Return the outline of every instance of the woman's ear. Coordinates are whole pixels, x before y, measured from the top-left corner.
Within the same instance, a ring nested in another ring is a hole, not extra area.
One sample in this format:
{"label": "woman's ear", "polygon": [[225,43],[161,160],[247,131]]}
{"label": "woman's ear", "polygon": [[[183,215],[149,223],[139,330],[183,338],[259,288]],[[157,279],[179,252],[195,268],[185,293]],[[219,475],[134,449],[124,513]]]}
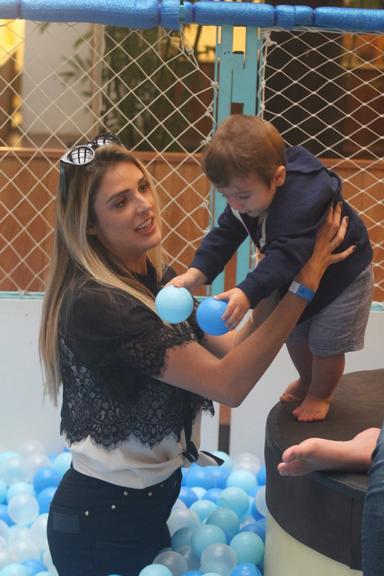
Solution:
{"label": "woman's ear", "polygon": [[286,168],[284,165],[280,165],[277,169],[275,175],[275,182],[277,187],[284,185],[286,177]]}
{"label": "woman's ear", "polygon": [[87,228],[87,235],[95,235],[97,234],[96,227],[94,224],[89,224]]}

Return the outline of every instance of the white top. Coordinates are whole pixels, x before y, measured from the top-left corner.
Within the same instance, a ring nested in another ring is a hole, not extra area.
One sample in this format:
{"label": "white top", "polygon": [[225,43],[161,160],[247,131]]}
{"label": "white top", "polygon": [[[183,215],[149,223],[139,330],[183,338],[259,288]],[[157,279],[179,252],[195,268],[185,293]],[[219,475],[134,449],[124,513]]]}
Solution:
{"label": "white top", "polygon": [[[135,489],[142,489],[160,483],[169,477],[176,469],[191,464],[182,456],[186,446],[184,433],[182,431],[179,442],[171,435],[151,448],[146,446],[134,439],[119,443],[114,449],[108,449],[100,445],[95,444],[89,436],[80,442],[71,444],[72,463],[75,470],[88,476],[120,486]],[[198,450],[200,442],[201,413],[198,413],[194,421],[191,438]],[[199,465],[216,465],[215,461],[204,454],[200,453],[198,461]]]}

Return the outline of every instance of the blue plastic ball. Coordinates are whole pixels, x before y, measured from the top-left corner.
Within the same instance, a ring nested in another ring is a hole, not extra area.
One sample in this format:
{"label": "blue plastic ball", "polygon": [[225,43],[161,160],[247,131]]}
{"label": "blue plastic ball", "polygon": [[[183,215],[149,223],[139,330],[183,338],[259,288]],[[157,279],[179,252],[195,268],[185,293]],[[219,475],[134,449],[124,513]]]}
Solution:
{"label": "blue plastic ball", "polygon": [[232,571],[230,576],[261,576],[261,573],[259,569],[255,564],[246,562],[248,563],[241,563],[236,566]]}
{"label": "blue plastic ball", "polygon": [[262,561],[264,554],[264,544],[262,540],[258,535],[251,532],[238,532],[231,541],[231,548],[235,551],[238,563],[246,563],[248,562],[258,564]]}
{"label": "blue plastic ball", "polygon": [[227,487],[227,480],[230,474],[230,469],[224,465],[208,467],[212,470],[210,475],[212,479],[214,488],[218,488],[223,489]]}
{"label": "blue plastic ball", "polygon": [[201,329],[208,334],[213,335],[221,335],[226,333],[228,329],[222,319],[224,313],[227,306],[227,302],[223,300],[218,300],[212,297],[209,297],[202,301],[197,310],[196,315],[196,319]]}
{"label": "blue plastic ball", "polygon": [[32,494],[34,497],[35,493],[33,486],[30,483],[26,482],[17,482],[19,483],[12,484],[9,488],[7,492],[7,501],[9,502],[12,497],[18,494],[25,493]]}
{"label": "blue plastic ball", "polygon": [[211,502],[217,503],[217,501],[222,491],[222,489],[220,488],[213,488],[206,491],[203,497],[203,499],[213,501]]}
{"label": "blue plastic ball", "polygon": [[228,508],[223,508],[217,507],[209,516],[207,520],[208,524],[216,525],[222,529],[226,535],[229,542],[233,538],[238,531],[240,526],[240,522],[238,517],[236,513],[232,510]]}
{"label": "blue plastic ball", "polygon": [[198,496],[196,495],[195,491],[191,489],[192,488],[186,486],[182,486],[180,490],[180,492],[178,498],[183,501],[185,505],[189,508],[192,504],[198,500]]}
{"label": "blue plastic ball", "polygon": [[8,513],[8,509],[7,505],[3,504],[0,504],[0,520],[1,520],[7,524],[9,526],[14,524],[13,520],[10,517]]}
{"label": "blue plastic ball", "polygon": [[30,559],[22,562],[23,563],[20,563],[28,569],[28,576],[34,576],[40,572],[40,573],[44,571],[45,571],[45,565],[41,562],[38,560],[34,559]]}
{"label": "blue plastic ball", "polygon": [[28,570],[26,567],[19,563],[12,563],[7,565],[0,570],[0,576],[29,576]]}
{"label": "blue plastic ball", "polygon": [[181,287],[179,288],[172,285],[169,285],[160,290],[155,299],[155,304],[157,312],[161,319],[170,323],[177,323],[182,322],[188,318],[192,312],[193,308],[193,299],[189,291],[185,288]]}
{"label": "blue plastic ball", "polygon": [[261,466],[257,474],[257,481],[260,486],[266,484],[266,468],[264,464],[263,466]]}
{"label": "blue plastic ball", "polygon": [[33,485],[36,492],[38,494],[43,490],[48,487],[57,487],[61,479],[60,474],[52,467],[42,467],[38,468],[33,478]]}
{"label": "blue plastic ball", "polygon": [[223,490],[217,502],[218,506],[225,508],[229,508],[235,512],[241,521],[244,518],[248,511],[249,507],[249,498],[246,492],[240,488],[236,487],[230,487]]}
{"label": "blue plastic ball", "polygon": [[39,506],[40,514],[48,513],[50,505],[56,491],[56,487],[51,486],[42,490],[39,494],[37,498],[37,499]]}
{"label": "blue plastic ball", "polygon": [[266,519],[267,518],[263,517],[253,522],[251,522],[241,527],[240,531],[243,532],[252,532],[256,534],[261,537],[263,541],[265,541],[266,527]]}
{"label": "blue plastic ball", "polygon": [[251,509],[251,511],[250,509],[252,516],[256,519],[254,520],[259,520],[263,518],[264,518],[263,514],[259,511],[256,505],[256,502],[255,497],[252,502]]}
{"label": "blue plastic ball", "polygon": [[7,495],[7,485],[1,479],[0,482],[0,504],[1,504],[6,501]]}
{"label": "blue plastic ball", "polygon": [[72,456],[70,452],[62,452],[55,457],[53,461],[53,468],[62,476],[63,476],[65,472],[69,469],[72,461]]}
{"label": "blue plastic ball", "polygon": [[242,470],[234,470],[230,475],[227,480],[227,486],[230,487],[236,486],[243,489],[249,496],[255,496],[257,491],[257,480],[255,475],[251,472],[247,470]]}
{"label": "blue plastic ball", "polygon": [[186,478],[186,487],[198,487],[205,488],[206,490],[214,487],[214,480],[211,475],[211,467],[204,467],[194,463],[190,466],[188,474]]}
{"label": "blue plastic ball", "polygon": [[181,528],[174,533],[171,539],[171,545],[173,550],[178,551],[179,548],[190,545],[192,537],[194,530],[192,527],[185,527]]}
{"label": "blue plastic ball", "polygon": [[165,566],[161,564],[154,563],[154,564],[149,565],[144,568],[140,571],[139,576],[172,576],[172,572]]}
{"label": "blue plastic ball", "polygon": [[192,548],[195,555],[199,558],[201,558],[201,556],[204,551],[209,545],[219,543],[226,544],[226,538],[225,534],[223,530],[217,526],[207,524],[203,524],[195,530],[192,536],[191,543]]}
{"label": "blue plastic ball", "polygon": [[199,518],[201,523],[203,523],[217,507],[217,505],[211,501],[202,499],[198,501],[191,505],[190,510],[196,513]]}

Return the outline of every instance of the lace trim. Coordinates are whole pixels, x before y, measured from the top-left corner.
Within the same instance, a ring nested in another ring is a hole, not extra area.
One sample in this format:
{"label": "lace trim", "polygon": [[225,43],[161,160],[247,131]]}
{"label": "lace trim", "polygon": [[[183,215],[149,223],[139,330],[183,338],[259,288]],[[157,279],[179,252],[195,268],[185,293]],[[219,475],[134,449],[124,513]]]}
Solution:
{"label": "lace trim", "polygon": [[124,343],[116,353],[122,364],[113,369],[107,365],[94,372],[79,362],[62,336],[60,340],[62,373],[64,386],[61,431],[65,433],[70,443],[78,442],[89,436],[97,443],[112,449],[119,442],[133,437],[145,445],[152,447],[168,436],[173,436],[179,441],[187,413],[193,420],[201,409],[214,413],[212,402],[198,395],[184,391],[155,379],[151,375],[160,373],[164,367],[166,350],[171,347],[181,345],[196,338],[191,327],[176,325],[171,328],[165,326],[146,341],[131,341]]}

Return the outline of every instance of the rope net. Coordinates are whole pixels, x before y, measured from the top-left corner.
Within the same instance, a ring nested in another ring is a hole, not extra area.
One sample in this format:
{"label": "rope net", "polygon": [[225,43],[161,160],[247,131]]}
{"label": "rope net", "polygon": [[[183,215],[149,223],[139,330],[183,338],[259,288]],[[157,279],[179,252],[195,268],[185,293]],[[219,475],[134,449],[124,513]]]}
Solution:
{"label": "rope net", "polygon": [[384,36],[371,34],[347,34],[342,32],[316,31],[307,30],[300,32],[264,32],[260,88],[261,114],[278,128],[288,145],[302,145],[309,149],[343,179],[343,195],[361,215],[367,227],[374,250],[375,299],[384,301],[384,205],[383,201],[384,155]]}
{"label": "rope net", "polygon": [[0,138],[1,154],[0,177],[0,291],[40,291],[44,289],[52,243],[52,226],[54,219],[54,199],[58,181],[59,159],[65,148],[90,139],[99,132],[112,131],[143,161],[153,176],[162,204],[164,247],[170,262],[180,273],[191,259],[209,224],[209,187],[199,168],[199,152],[211,133],[213,122],[213,82],[197,60],[193,49],[186,45],[182,35],[158,29],[140,31],[99,25],[41,24],[27,23],[17,27],[14,22],[6,22],[0,29],[0,33],[11,38],[11,42],[1,44]]}
{"label": "rope net", "polygon": [[[96,133],[109,130],[118,134],[126,146],[135,152],[153,175],[162,203],[164,245],[171,264],[180,272],[186,267],[211,221],[209,187],[199,168],[199,153],[211,135],[214,123],[213,112],[215,85],[212,59],[203,57],[197,42],[189,47],[181,34],[158,29],[140,31],[108,26],[79,24],[43,24],[17,21],[2,21],[0,35],[0,291],[40,291],[44,288],[52,242],[52,225],[54,218],[54,198],[58,181],[58,161],[64,149],[92,138]],[[299,32],[265,31],[260,57],[259,113],[276,125],[289,145],[305,145],[343,178],[345,196],[362,216],[368,228],[375,255],[375,300],[384,300],[384,216],[383,193],[384,35],[303,30]]]}

